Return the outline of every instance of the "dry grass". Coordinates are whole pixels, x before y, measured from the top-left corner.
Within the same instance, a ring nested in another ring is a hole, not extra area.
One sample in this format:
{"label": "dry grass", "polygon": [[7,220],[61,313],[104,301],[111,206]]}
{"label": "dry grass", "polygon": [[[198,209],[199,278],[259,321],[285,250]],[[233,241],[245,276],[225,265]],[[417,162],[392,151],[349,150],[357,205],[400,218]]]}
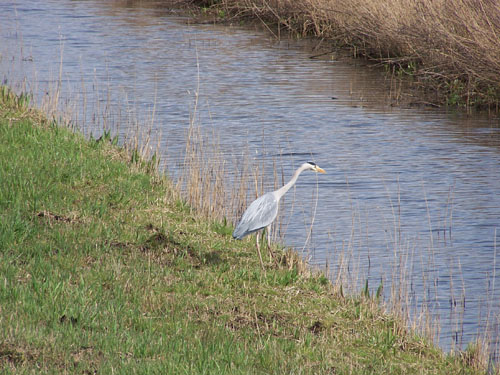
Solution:
{"label": "dry grass", "polygon": [[[311,35],[331,41],[337,46],[349,46],[358,55],[394,66],[400,74],[413,77],[418,85],[424,89],[429,100],[442,104],[488,107],[497,111],[500,94],[500,4],[493,0],[418,0],[390,0],[386,1],[368,0],[343,1],[339,0],[222,0],[211,2],[218,10],[218,15],[224,14],[226,19],[230,21],[236,18],[252,18],[271,25],[278,25],[277,37],[283,29],[296,35],[305,36]],[[208,1],[202,1],[205,7]]]}

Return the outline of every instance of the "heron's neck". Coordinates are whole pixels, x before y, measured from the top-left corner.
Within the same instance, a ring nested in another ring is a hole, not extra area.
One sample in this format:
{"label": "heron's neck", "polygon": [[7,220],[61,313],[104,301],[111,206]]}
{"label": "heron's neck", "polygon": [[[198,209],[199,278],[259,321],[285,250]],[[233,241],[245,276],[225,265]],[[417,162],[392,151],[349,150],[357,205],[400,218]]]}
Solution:
{"label": "heron's neck", "polygon": [[290,181],[282,187],[280,189],[276,190],[276,193],[279,200],[296,182],[300,174],[305,168],[302,166],[296,170]]}

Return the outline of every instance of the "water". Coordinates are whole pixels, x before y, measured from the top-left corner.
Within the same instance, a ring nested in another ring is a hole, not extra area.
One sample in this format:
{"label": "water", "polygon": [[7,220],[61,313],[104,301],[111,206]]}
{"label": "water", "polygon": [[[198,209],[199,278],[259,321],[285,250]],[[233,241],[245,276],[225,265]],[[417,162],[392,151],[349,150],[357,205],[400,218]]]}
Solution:
{"label": "water", "polygon": [[[84,104],[74,108],[75,121],[86,124],[87,131],[99,132],[107,120],[92,115],[96,106],[119,122],[123,118],[149,119],[155,107],[154,134],[161,133],[161,148],[172,156],[181,152],[195,92],[199,94],[197,120],[203,128],[216,130],[220,137],[220,146],[227,156],[248,154],[258,160],[283,160],[287,179],[301,162],[314,159],[328,174],[319,176],[304,173],[285,205],[287,228],[284,241],[301,249],[314,265],[329,268],[332,278],[337,277],[343,258],[348,264],[347,278],[356,285],[363,285],[367,278],[373,291],[383,281],[386,295],[390,295],[389,281],[403,279],[412,308],[417,312],[427,305],[432,315],[440,319],[439,343],[447,350],[454,345],[463,346],[487,329],[492,335],[492,344],[498,341],[499,281],[495,285],[494,276],[500,273],[500,257],[496,242],[500,218],[500,130],[498,118],[450,113],[435,109],[396,108],[388,105],[385,77],[353,61],[311,59],[310,44],[276,40],[261,31],[211,25],[189,25],[189,20],[167,9],[126,5],[120,2],[50,0],[43,2],[28,0],[0,2],[0,72],[12,85],[26,77],[40,101],[58,78],[61,56],[63,63],[61,104],[68,104],[71,97]],[[123,136],[134,123],[126,120],[119,130]],[[308,238],[311,213],[315,213],[312,235]],[[175,174],[175,164],[163,166]]]}

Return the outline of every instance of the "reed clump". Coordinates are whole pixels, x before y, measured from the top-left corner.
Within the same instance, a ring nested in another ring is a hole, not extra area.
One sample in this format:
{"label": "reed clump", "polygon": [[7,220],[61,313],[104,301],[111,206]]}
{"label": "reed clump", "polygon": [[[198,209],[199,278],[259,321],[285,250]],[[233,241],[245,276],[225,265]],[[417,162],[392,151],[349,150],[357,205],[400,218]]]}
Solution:
{"label": "reed clump", "polygon": [[216,7],[219,19],[221,14],[228,20],[252,18],[299,36],[314,36],[331,41],[337,47],[350,47],[355,56],[361,56],[386,64],[397,74],[411,77],[430,102],[471,107],[486,107],[497,111],[500,97],[500,3],[493,0],[390,0],[386,1],[368,0],[343,1],[339,0],[222,0],[209,2],[200,0],[201,5]]}

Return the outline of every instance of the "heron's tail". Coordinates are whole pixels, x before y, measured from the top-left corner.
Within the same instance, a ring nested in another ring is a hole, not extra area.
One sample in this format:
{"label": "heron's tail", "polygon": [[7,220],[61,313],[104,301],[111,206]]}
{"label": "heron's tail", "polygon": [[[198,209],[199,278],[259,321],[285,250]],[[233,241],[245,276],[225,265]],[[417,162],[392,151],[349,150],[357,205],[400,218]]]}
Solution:
{"label": "heron's tail", "polygon": [[244,236],[244,232],[243,234],[241,230],[237,230],[239,229],[238,227],[233,231],[232,236],[235,239],[241,240]]}
{"label": "heron's tail", "polygon": [[246,235],[250,234],[250,233],[244,224],[243,226],[241,221],[240,221],[234,230],[232,234],[233,238],[240,240],[243,239]]}

